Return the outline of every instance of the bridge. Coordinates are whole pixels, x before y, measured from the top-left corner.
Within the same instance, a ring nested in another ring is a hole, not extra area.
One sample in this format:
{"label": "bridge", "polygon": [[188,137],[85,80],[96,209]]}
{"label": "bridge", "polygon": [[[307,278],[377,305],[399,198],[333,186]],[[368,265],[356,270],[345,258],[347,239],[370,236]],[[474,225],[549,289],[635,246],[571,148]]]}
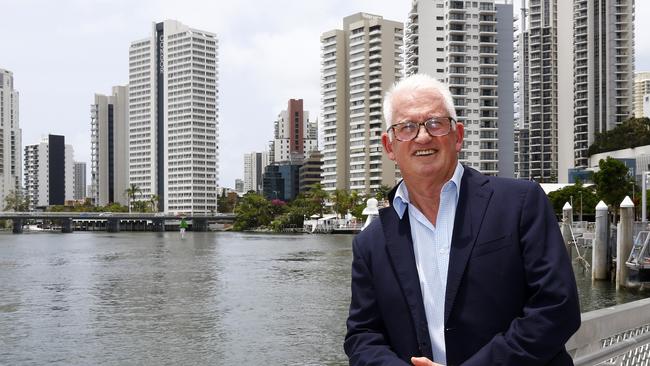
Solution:
{"label": "bridge", "polygon": [[231,213],[218,213],[211,215],[204,215],[192,214],[186,215],[170,214],[161,212],[155,213],[134,213],[112,212],[0,212],[0,220],[12,220],[14,234],[19,234],[23,232],[23,226],[30,221],[43,220],[55,221],[61,224],[61,233],[71,233],[74,227],[87,227],[92,224],[94,228],[96,223],[109,232],[119,232],[121,227],[133,229],[136,227],[144,231],[165,231],[166,221],[172,221],[176,223],[182,218],[186,219],[192,231],[207,231],[210,223],[232,223],[235,219],[235,215]]}

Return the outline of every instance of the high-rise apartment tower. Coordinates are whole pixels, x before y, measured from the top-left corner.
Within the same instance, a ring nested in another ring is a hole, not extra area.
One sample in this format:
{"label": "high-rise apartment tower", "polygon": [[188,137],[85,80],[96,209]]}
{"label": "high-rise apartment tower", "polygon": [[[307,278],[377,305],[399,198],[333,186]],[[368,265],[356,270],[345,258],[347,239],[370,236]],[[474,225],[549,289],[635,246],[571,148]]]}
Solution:
{"label": "high-rise apartment tower", "polygon": [[71,145],[65,144],[65,136],[55,135],[49,135],[36,144],[26,145],[24,149],[24,174],[25,194],[29,197],[30,209],[46,207],[50,205],[64,205],[66,201],[72,200],[74,196],[74,171],[73,150]]}
{"label": "high-rise apartment tower", "polygon": [[318,149],[317,128],[317,124],[309,120],[309,112],[303,109],[303,99],[289,99],[287,110],[283,110],[278,116],[274,124],[274,139],[270,144],[270,161],[278,163],[283,162],[288,162],[299,164],[308,156],[310,152]]}
{"label": "high-rise apartment tower", "polygon": [[519,135],[519,178],[535,180],[541,182],[566,182],[569,168],[573,166],[573,100],[573,89],[572,6],[571,2],[558,0],[529,0],[522,3],[526,8],[522,9],[522,32],[518,35],[519,45],[519,82],[521,94],[518,113]]}
{"label": "high-rise apartment tower", "polygon": [[515,101],[514,112],[515,172],[515,178],[529,179],[530,173],[529,138],[529,99],[528,95],[529,91],[529,85],[528,80],[529,74],[529,70],[527,18],[527,9],[523,5],[520,11],[520,16],[514,18],[514,23],[515,36],[514,47],[514,66],[515,70],[514,83],[514,92]]}
{"label": "high-rise apartment tower", "polygon": [[94,104],[91,105],[91,176],[92,198],[95,204],[103,206],[112,203],[129,204],[125,192],[129,185],[128,175],[129,171],[129,132],[128,87],[122,86],[117,86],[112,88],[112,95],[95,94]]}
{"label": "high-rise apartment tower", "polygon": [[159,197],[159,209],[166,212],[198,214],[216,212],[217,206],[218,150],[218,77],[217,64],[218,42],[216,34],[191,28],[172,19],[152,25],[152,36],[132,43],[129,52],[129,183],[137,185],[143,193],[138,198],[149,200],[154,194]]}
{"label": "high-rise apartment tower", "polygon": [[323,158],[323,188],[330,192],[336,189],[347,189],[363,192],[370,192],[384,185],[395,185],[397,172],[395,163],[383,154],[381,135],[386,127],[382,114],[383,96],[395,82],[402,78],[401,50],[403,43],[403,23],[384,19],[380,16],[363,13],[357,13],[343,19],[343,29],[325,32],[321,36],[321,65],[322,130],[324,135]]}
{"label": "high-rise apartment tower", "polygon": [[269,153],[265,152],[253,152],[251,153],[244,154],[244,176],[243,189],[244,193],[251,191],[261,193],[263,189],[263,179],[264,169],[270,164]]}
{"label": "high-rise apartment tower", "polygon": [[650,72],[637,72],[635,76],[634,91],[634,113],[636,118],[647,117],[648,115],[644,113],[644,99],[650,92]]}
{"label": "high-rise apartment tower", "polygon": [[413,0],[406,30],[406,74],[425,73],[448,84],[453,97],[458,119],[465,127],[465,138],[459,161],[489,175],[514,176],[513,85],[513,15],[512,4],[495,4],[494,0],[479,1],[439,0]]}
{"label": "high-rise apartment tower", "polygon": [[574,84],[574,149],[575,168],[584,168],[588,167],[588,148],[594,142],[595,134],[612,129],[631,116],[633,100],[634,62],[634,0],[574,0]]}
{"label": "high-rise apartment tower", "polygon": [[19,127],[19,93],[14,88],[14,80],[12,72],[0,68],[0,210],[5,206],[5,197],[13,192],[15,193],[21,190],[22,186],[21,182],[22,166],[21,135],[21,130]]}
{"label": "high-rise apartment tower", "polygon": [[86,162],[74,162],[74,169],[73,192],[73,200],[83,200],[86,196]]}

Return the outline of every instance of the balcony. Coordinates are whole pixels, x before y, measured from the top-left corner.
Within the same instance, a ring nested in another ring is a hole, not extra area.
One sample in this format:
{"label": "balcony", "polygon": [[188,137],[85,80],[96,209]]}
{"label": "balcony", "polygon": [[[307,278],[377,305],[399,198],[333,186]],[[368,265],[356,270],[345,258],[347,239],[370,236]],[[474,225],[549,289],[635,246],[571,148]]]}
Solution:
{"label": "balcony", "polygon": [[453,45],[449,47],[449,53],[450,55],[454,54],[463,53],[463,55],[466,51],[466,47],[463,45]]}
{"label": "balcony", "polygon": [[467,33],[463,24],[450,24],[448,30],[450,35],[464,35]]}
{"label": "balcony", "polygon": [[[483,14],[479,16],[479,21],[483,23],[496,24],[496,19],[494,15],[489,15]],[[532,29],[532,26],[531,27]]]}
{"label": "balcony", "polygon": [[449,12],[452,13],[460,13],[464,14],[466,12],[463,1],[450,1],[449,4]]}
{"label": "balcony", "polygon": [[494,6],[491,4],[481,4],[479,8],[479,14],[481,15],[485,14],[487,15],[492,14],[496,14],[496,10]]}
{"label": "balcony", "polygon": [[466,43],[465,36],[461,35],[451,35],[449,39],[449,44],[452,45],[466,45]]}
{"label": "balcony", "polygon": [[411,21],[412,21],[416,22],[418,18],[418,12],[417,5],[413,6],[408,15],[408,19]]}
{"label": "balcony", "polygon": [[492,57],[480,57],[480,66],[486,66],[493,65],[497,65],[497,63],[496,58]]}

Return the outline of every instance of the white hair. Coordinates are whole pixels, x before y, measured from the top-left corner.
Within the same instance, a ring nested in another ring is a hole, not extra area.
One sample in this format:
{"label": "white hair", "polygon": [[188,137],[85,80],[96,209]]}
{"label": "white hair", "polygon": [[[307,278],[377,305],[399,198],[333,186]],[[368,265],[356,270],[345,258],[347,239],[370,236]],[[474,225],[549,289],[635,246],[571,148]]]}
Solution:
{"label": "white hair", "polygon": [[393,96],[404,91],[414,90],[428,90],[437,92],[442,96],[445,107],[450,117],[456,120],[457,116],[453,101],[452,95],[449,89],[448,85],[426,74],[414,74],[396,83],[386,94],[384,98],[383,109],[384,116],[387,126],[391,126],[394,122],[392,119]]}

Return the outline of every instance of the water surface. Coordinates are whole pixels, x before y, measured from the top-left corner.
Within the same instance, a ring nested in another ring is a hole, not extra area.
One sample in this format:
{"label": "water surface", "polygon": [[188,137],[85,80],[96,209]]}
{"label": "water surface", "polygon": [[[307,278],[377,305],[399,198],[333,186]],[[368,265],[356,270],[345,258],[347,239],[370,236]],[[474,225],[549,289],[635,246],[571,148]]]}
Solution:
{"label": "water surface", "polygon": [[257,235],[230,233],[188,233],[183,241],[177,233],[121,233],[117,234],[77,232],[73,234],[39,233],[16,235],[0,233],[0,364],[120,365],[125,364],[208,365],[258,364],[279,365],[343,365],[347,362],[342,348],[349,297],[350,249],[351,236],[331,235]]}
{"label": "water surface", "polygon": [[[187,233],[183,241],[177,232],[155,233],[130,233],[76,232],[72,234],[48,233],[0,234],[0,365],[9,365],[228,365],[243,364],[266,365],[347,365],[342,347],[348,306],[352,235],[273,235],[230,233]],[[641,298],[643,293],[617,292],[611,282],[591,283],[590,274],[575,265],[583,312]]]}

